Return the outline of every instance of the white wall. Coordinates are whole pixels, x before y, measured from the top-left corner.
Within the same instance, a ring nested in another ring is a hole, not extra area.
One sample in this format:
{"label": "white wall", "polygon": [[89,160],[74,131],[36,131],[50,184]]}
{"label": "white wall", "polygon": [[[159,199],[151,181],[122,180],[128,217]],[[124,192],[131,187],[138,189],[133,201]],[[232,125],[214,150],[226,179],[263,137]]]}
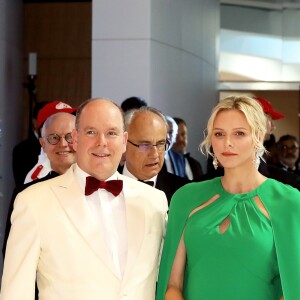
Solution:
{"label": "white wall", "polygon": [[149,105],[156,107],[166,114],[181,117],[187,121],[189,129],[189,151],[202,162],[203,167],[205,167],[205,159],[197,150],[198,144],[203,138],[203,131],[212,106],[217,102],[218,45],[219,31],[219,0],[171,0],[122,0],[117,1],[103,0],[93,0],[92,85],[92,97],[104,96],[109,97],[119,103],[129,96],[141,96],[145,98]]}
{"label": "white wall", "polygon": [[[3,234],[6,218],[7,209],[9,204],[14,186],[14,182],[12,174],[12,150],[14,145],[20,140],[22,123],[21,111],[22,105],[22,46],[21,42],[22,16],[22,0],[0,0],[0,210],[1,248],[2,250]],[[2,274],[2,259],[0,259],[0,271]]]}
{"label": "white wall", "polygon": [[[277,10],[272,9],[272,5],[269,9],[257,7],[248,7],[229,5],[221,5],[221,31],[220,60],[219,71],[223,74],[231,74],[245,79],[261,81],[300,81],[300,34],[299,30],[300,26],[300,7],[298,4],[298,9],[288,8]],[[226,80],[222,75],[221,80]],[[227,76],[227,81],[231,79]]]}

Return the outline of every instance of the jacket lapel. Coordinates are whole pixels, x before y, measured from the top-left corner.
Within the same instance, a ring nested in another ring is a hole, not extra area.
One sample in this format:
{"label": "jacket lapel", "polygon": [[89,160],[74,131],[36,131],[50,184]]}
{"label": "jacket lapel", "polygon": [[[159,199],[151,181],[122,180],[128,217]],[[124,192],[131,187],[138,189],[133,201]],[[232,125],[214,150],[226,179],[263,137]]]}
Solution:
{"label": "jacket lapel", "polygon": [[74,165],[65,174],[61,176],[60,184],[51,187],[67,217],[76,229],[78,233],[82,238],[90,247],[104,264],[118,277],[110,255],[107,248],[99,223],[95,223],[91,217],[88,205],[87,205],[85,197],[74,176]]}
{"label": "jacket lapel", "polygon": [[132,179],[128,179],[126,176],[120,175],[120,178],[123,179],[124,185],[123,190],[126,208],[127,229],[128,247],[127,261],[124,275],[123,282],[125,282],[129,276],[131,271],[138,256],[140,251],[145,233],[145,212],[142,204],[139,198],[141,194],[142,190],[136,191],[136,186],[132,186]]}

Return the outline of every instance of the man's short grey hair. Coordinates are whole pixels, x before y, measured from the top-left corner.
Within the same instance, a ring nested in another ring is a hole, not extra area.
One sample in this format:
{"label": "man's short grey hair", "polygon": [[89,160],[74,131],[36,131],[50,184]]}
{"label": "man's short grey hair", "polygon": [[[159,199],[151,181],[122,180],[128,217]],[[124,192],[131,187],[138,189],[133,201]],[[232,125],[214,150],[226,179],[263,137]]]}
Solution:
{"label": "man's short grey hair", "polygon": [[160,117],[163,121],[167,131],[168,129],[168,124],[166,118],[158,109],[148,106],[144,106],[138,109],[132,109],[126,112],[125,115],[125,130],[127,130],[130,125],[137,115],[138,115],[143,112],[150,112],[155,114]]}

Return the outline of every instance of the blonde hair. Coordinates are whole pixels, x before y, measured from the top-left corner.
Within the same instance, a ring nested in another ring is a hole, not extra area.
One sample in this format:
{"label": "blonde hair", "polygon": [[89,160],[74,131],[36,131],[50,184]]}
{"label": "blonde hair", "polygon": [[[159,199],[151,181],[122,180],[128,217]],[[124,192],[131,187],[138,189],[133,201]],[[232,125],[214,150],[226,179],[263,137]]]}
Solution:
{"label": "blonde hair", "polygon": [[199,146],[200,151],[204,154],[213,156],[211,148],[211,140],[214,122],[217,115],[222,111],[231,110],[235,110],[239,111],[243,113],[251,129],[251,132],[254,144],[254,147],[260,156],[262,156],[266,150],[263,145],[263,140],[267,130],[267,119],[261,106],[258,101],[254,99],[247,96],[229,96],[220,101],[213,109],[210,117],[208,121],[206,130],[205,131],[205,138]]}

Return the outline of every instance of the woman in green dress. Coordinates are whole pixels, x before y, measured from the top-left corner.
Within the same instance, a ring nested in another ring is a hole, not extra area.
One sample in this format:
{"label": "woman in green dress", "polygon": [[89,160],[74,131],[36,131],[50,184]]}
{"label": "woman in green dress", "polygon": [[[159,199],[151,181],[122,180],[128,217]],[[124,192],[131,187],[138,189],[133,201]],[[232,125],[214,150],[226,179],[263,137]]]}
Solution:
{"label": "woman in green dress", "polygon": [[261,156],[265,153],[263,143],[267,121],[259,102],[246,96],[224,98],[214,109],[208,121],[206,138],[200,146],[205,153],[213,156],[213,163],[216,169],[220,163],[224,168],[224,176],[201,182],[188,184],[177,191],[174,195],[171,202],[167,232],[160,267],[157,291],[157,300],[267,300],[300,300],[300,192],[296,189],[272,179],[267,178],[257,171]]}

